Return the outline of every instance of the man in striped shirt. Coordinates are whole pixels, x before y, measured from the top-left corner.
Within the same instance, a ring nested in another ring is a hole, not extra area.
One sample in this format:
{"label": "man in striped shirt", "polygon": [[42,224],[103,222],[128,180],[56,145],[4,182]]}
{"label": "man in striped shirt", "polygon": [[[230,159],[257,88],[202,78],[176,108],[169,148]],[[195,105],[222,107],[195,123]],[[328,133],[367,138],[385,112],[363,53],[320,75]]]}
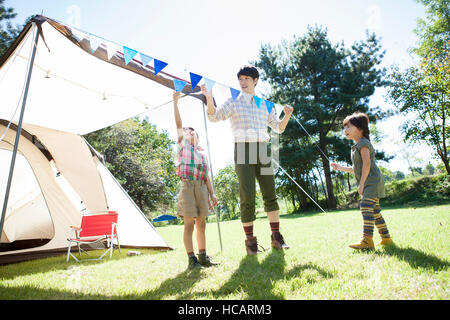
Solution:
{"label": "man in striped shirt", "polygon": [[258,250],[257,240],[253,233],[253,222],[256,218],[255,211],[255,179],[258,180],[263,198],[265,211],[268,217],[272,233],[271,238],[272,247],[278,249],[286,249],[290,248],[285,242],[279,230],[279,208],[276,195],[272,166],[267,144],[269,137],[267,133],[267,126],[277,133],[283,133],[294,109],[290,106],[284,106],[285,115],[281,121],[273,108],[270,113],[264,106],[258,107],[254,101],[255,87],[259,79],[259,71],[253,66],[244,66],[239,71],[237,75],[239,82],[242,91],[236,99],[229,98],[222,106],[215,108],[212,93],[208,91],[203,84],[202,91],[207,101],[207,111],[209,120],[215,122],[230,119],[235,145],[234,157],[236,173],[239,181],[240,193],[240,203],[241,219],[246,237],[245,242],[247,253],[251,255],[257,254]]}

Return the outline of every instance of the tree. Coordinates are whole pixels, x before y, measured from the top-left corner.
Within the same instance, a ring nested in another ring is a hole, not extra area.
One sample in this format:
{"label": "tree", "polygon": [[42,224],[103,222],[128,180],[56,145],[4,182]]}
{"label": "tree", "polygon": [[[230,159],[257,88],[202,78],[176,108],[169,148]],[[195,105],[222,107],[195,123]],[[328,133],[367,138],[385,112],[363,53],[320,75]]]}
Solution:
{"label": "tree", "polygon": [[112,126],[96,131],[85,136],[89,143],[97,150],[104,155],[106,164],[108,168],[144,213],[148,214],[152,211],[166,209],[174,204],[178,182],[172,147],[173,143],[165,132],[159,133],[154,125],[150,124],[147,120],[129,119]]}
{"label": "tree", "polygon": [[21,28],[12,26],[11,20],[15,18],[17,14],[12,7],[8,8],[4,6],[4,0],[0,0],[0,58],[11,45],[15,39],[19,35]]}
{"label": "tree", "polygon": [[426,173],[424,174],[430,175],[434,175],[436,170],[435,171],[435,166],[434,168],[433,164],[429,163],[425,166],[424,172]]}
{"label": "tree", "polygon": [[[297,162],[287,166],[291,171],[304,169],[308,172],[314,165],[300,157],[300,152],[312,152],[311,146],[318,145],[323,152],[313,151],[320,159],[326,182],[328,208],[336,208],[336,201],[333,190],[332,176],[328,158],[345,158],[349,163],[349,143],[342,138],[337,137],[335,133],[342,130],[342,119],[356,111],[366,112],[373,122],[385,115],[377,108],[369,108],[368,102],[376,87],[383,86],[385,70],[378,67],[384,55],[375,34],[367,34],[367,40],[355,43],[349,50],[342,44],[332,45],[327,37],[327,30],[317,26],[308,28],[307,33],[301,37],[294,37],[293,41],[274,46],[267,44],[261,46],[258,60],[253,64],[262,70],[262,79],[267,81],[271,88],[269,99],[281,104],[289,104],[294,106],[294,114],[313,138],[308,137],[293,119],[288,125],[285,134],[281,135],[280,140],[283,146],[290,143],[295,144],[294,140],[305,142],[305,144],[297,145],[287,159],[297,158]],[[310,162],[315,162],[314,157],[309,157]]]}
{"label": "tree", "polygon": [[418,19],[417,27],[414,31],[419,38],[420,39],[418,47],[412,49],[413,52],[419,56],[425,58],[430,55],[433,55],[435,50],[438,48],[448,48],[448,43],[450,36],[450,6],[448,0],[416,0],[416,2],[423,4],[426,8],[426,12],[427,16],[426,19]]}
{"label": "tree", "polygon": [[229,165],[224,168],[220,170],[214,178],[215,188],[215,192],[223,208],[227,211],[230,218],[231,219],[235,218],[238,214],[236,210],[239,202],[239,184],[233,165]]}
{"label": "tree", "polygon": [[432,148],[443,163],[447,173],[450,174],[449,156],[450,152],[450,99],[450,17],[450,8],[447,1],[437,0],[419,0],[427,6],[427,20],[420,20],[416,32],[420,40],[419,46],[412,51],[420,56],[420,62],[418,66],[411,67],[402,72],[397,68],[393,69],[390,76],[391,84],[388,96],[401,114],[412,116],[401,128],[405,141],[418,142],[424,142]]}

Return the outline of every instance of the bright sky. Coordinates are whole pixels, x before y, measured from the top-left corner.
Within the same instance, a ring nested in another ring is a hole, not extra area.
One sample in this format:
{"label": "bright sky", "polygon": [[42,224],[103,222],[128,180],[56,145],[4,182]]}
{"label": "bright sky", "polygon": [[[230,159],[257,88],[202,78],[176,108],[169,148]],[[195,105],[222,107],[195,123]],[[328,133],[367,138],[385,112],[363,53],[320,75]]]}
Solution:
{"label": "bright sky", "polygon": [[[241,66],[256,59],[262,43],[278,44],[283,40],[292,40],[294,35],[301,36],[307,31],[308,25],[321,25],[327,28],[331,43],[343,42],[348,48],[353,42],[365,39],[366,28],[377,33],[386,52],[383,65],[388,66],[395,64],[403,68],[413,64],[413,58],[408,52],[408,48],[414,46],[417,40],[413,30],[419,17],[424,17],[424,8],[413,0],[317,0],[283,0],[277,1],[257,0],[166,0],[137,0],[133,1],[105,0],[41,0],[37,1],[21,0],[6,0],[4,5],[13,7],[18,14],[15,22],[20,25],[28,17],[34,14],[41,14],[150,55],[166,62],[180,70],[193,72],[231,87],[240,88],[235,75]],[[232,145],[230,125],[228,121],[217,124],[208,123],[214,173],[232,161]],[[399,117],[394,117],[378,124],[378,128],[386,135],[382,143],[374,147],[397,157],[388,164],[380,163],[392,170],[408,171],[404,158],[398,130],[401,121]],[[185,124],[197,128],[201,138],[205,137],[201,105],[192,107],[184,106],[180,100],[180,111]],[[169,103],[158,115],[148,114],[149,120],[168,132],[173,140],[176,136],[172,107]],[[407,149],[411,154],[427,163],[431,152],[425,145]],[[378,90],[371,100],[371,105],[389,108],[389,104],[384,100],[385,90]]]}

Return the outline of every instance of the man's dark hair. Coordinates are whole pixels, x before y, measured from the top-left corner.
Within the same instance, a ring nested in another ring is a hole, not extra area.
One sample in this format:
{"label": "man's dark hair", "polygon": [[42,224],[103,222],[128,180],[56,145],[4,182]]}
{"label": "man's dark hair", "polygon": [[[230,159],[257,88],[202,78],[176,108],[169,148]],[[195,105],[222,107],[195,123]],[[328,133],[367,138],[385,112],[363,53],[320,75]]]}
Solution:
{"label": "man's dark hair", "polygon": [[246,65],[242,67],[241,68],[237,74],[237,76],[238,80],[241,75],[249,76],[254,79],[259,79],[259,74],[258,70],[254,67],[252,66]]}

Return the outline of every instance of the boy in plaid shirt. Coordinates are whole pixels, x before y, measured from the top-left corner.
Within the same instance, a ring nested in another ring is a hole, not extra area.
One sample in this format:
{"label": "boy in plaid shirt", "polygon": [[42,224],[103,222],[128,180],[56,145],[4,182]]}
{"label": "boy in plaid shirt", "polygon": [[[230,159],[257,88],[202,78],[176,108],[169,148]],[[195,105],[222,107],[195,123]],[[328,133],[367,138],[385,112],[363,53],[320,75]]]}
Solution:
{"label": "boy in plaid shirt", "polygon": [[[206,218],[210,213],[210,209],[214,207],[218,202],[213,190],[208,174],[209,169],[206,155],[202,153],[203,149],[198,144],[198,134],[192,127],[183,127],[178,108],[178,101],[180,96],[180,92],[173,93],[174,103],[174,110],[175,120],[177,128],[178,172],[181,182],[181,187],[178,197],[177,214],[184,219],[184,232],[183,237],[184,243],[188,257],[188,269],[207,267],[215,265],[206,253],[206,239],[205,235],[206,223]],[[196,225],[197,241],[199,253],[198,258],[194,255],[192,236],[193,235],[194,225]]]}

